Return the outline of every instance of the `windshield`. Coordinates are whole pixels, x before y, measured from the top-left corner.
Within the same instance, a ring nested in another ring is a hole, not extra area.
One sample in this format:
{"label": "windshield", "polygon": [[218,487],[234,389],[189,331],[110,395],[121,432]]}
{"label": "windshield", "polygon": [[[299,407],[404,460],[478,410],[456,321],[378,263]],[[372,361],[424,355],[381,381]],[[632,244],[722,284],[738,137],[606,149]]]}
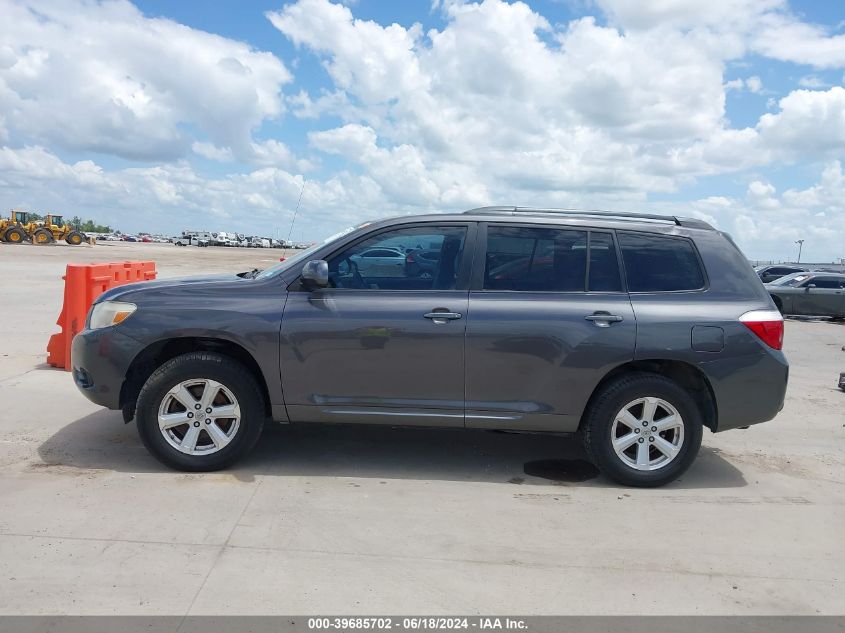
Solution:
{"label": "windshield", "polygon": [[807,280],[811,275],[804,272],[796,273],[784,276],[774,281],[770,282],[770,285],[787,286],[793,287],[798,286],[803,282]]}
{"label": "windshield", "polygon": [[353,231],[367,225],[363,224],[358,226],[350,227],[325,239],[322,243],[318,243],[266,269],[257,274],[255,278],[260,279],[266,278],[276,274],[300,262],[307,261],[311,254],[324,246],[345,236]]}

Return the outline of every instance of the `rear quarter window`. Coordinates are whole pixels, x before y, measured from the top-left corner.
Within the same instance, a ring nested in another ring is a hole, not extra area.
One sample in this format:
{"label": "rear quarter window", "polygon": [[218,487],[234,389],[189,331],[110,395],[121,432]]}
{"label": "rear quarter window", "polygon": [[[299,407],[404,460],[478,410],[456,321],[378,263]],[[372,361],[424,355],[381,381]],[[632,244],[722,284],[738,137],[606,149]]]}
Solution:
{"label": "rear quarter window", "polygon": [[699,258],[691,241],[682,238],[648,234],[618,232],[618,238],[626,274],[629,292],[659,292],[686,291],[704,289],[705,279]]}

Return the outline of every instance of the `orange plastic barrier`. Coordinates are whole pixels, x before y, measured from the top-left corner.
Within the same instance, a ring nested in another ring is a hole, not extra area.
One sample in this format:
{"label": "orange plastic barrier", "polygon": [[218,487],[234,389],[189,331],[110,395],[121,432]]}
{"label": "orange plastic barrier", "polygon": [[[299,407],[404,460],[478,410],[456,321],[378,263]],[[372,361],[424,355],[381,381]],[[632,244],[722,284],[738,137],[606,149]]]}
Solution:
{"label": "orange plastic barrier", "polygon": [[51,336],[47,347],[48,355],[47,362],[52,366],[71,370],[71,360],[70,351],[73,337],[84,328],[88,312],[95,299],[108,289],[130,283],[156,279],[155,262],[149,261],[142,262],[126,262],[95,264],[68,264],[66,269],[63,307],[56,323],[61,327],[61,332]]}

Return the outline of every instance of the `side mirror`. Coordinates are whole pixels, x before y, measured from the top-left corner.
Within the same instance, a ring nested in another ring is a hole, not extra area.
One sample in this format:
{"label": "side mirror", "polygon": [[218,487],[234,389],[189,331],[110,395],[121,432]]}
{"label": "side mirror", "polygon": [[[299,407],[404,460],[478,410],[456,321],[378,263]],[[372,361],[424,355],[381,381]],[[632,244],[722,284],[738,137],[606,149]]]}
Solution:
{"label": "side mirror", "polygon": [[808,284],[805,288],[805,292],[809,292],[811,288],[812,289],[818,287],[814,284]]}
{"label": "side mirror", "polygon": [[324,260],[313,260],[306,263],[302,270],[301,277],[302,284],[306,289],[310,290],[327,287],[329,282],[328,263]]}

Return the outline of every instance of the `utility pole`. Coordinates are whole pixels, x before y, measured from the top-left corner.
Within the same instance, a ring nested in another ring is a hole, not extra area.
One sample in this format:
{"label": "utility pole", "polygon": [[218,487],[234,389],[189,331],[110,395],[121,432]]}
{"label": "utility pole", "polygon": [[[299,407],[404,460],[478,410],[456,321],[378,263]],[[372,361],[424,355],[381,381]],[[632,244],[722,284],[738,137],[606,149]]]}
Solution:
{"label": "utility pole", "polygon": [[803,244],[805,240],[804,239],[800,239],[795,242],[795,243],[799,245],[798,258],[796,263],[800,263],[801,255]]}

